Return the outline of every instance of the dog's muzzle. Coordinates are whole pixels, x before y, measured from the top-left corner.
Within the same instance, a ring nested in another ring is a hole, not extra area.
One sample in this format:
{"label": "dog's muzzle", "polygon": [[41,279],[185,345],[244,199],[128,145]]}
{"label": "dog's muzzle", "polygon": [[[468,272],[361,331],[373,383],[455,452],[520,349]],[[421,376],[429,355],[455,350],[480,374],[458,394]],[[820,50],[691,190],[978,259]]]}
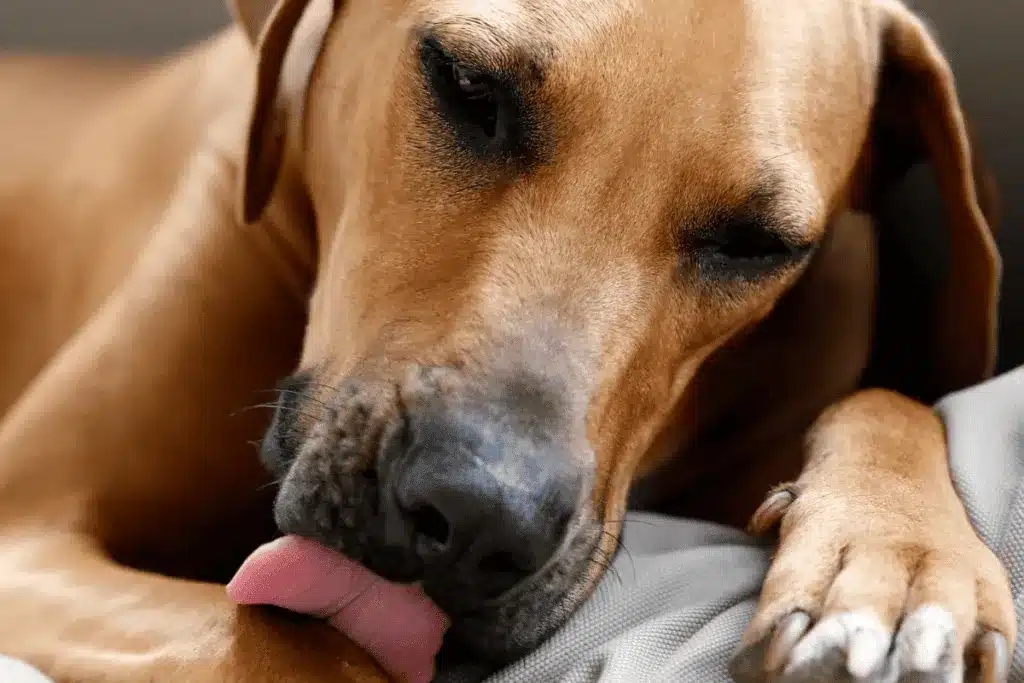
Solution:
{"label": "dog's muzzle", "polygon": [[542,570],[564,545],[580,504],[583,476],[564,454],[538,451],[541,446],[503,421],[491,419],[485,412],[473,413],[438,405],[407,416],[406,430],[401,437],[392,439],[377,460],[381,478],[381,509],[388,546],[404,548],[422,563],[425,587],[442,605],[493,600]]}
{"label": "dog's muzzle", "polygon": [[[586,524],[592,469],[584,439],[571,438],[567,416],[558,414],[561,401],[543,394],[551,389],[518,380],[489,391],[445,392],[427,382],[412,389],[390,385],[390,391],[353,383],[337,394],[337,406],[322,399],[303,401],[301,389],[285,392],[263,446],[263,461],[282,481],[275,512],[280,530],[314,538],[339,549],[386,578],[399,581],[422,581],[425,592],[452,617],[475,614],[527,592],[536,584],[546,591],[565,589],[543,577],[568,554],[581,567],[586,565],[585,553],[579,553],[579,537]],[[319,405],[321,416],[311,424],[307,418]],[[564,564],[557,573],[566,575]]]}

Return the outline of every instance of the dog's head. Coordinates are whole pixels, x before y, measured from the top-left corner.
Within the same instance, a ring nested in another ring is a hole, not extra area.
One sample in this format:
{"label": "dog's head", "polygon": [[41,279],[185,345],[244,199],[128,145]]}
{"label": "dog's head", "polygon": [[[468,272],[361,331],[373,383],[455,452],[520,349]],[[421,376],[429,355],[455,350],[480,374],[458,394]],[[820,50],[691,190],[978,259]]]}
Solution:
{"label": "dog's head", "polygon": [[667,454],[665,431],[703,360],[732,336],[763,318],[802,271],[837,214],[865,206],[917,157],[889,158],[889,144],[927,156],[938,173],[955,257],[932,334],[935,355],[951,388],[977,381],[992,370],[997,256],[976,196],[970,148],[949,67],[920,21],[894,0],[252,0],[235,0],[236,15],[258,54],[258,81],[241,195],[246,220],[257,220],[273,195],[298,194],[309,205],[319,258],[301,369],[286,385],[262,454],[282,482],[276,512],[281,528],[335,545],[390,579],[419,582],[454,619],[453,635],[480,655],[500,662],[532,648],[564,621],[592,587],[615,550],[630,483]]}

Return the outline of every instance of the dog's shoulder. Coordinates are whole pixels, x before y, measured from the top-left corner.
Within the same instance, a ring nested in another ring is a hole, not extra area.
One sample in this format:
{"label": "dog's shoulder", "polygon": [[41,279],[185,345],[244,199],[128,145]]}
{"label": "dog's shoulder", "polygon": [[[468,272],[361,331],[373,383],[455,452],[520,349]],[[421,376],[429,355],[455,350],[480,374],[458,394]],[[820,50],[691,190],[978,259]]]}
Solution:
{"label": "dog's shoulder", "polygon": [[[230,206],[235,196],[235,171],[242,162],[256,61],[248,42],[234,29],[228,29],[183,51],[155,60],[9,55],[0,58],[0,132],[0,210],[0,250],[12,265],[0,274],[0,299],[9,303],[0,315],[0,327],[19,330],[19,334],[8,340],[0,371],[9,357],[26,367],[36,367],[118,288],[172,205],[195,201],[197,177],[219,205]],[[231,210],[220,212],[230,221]]]}

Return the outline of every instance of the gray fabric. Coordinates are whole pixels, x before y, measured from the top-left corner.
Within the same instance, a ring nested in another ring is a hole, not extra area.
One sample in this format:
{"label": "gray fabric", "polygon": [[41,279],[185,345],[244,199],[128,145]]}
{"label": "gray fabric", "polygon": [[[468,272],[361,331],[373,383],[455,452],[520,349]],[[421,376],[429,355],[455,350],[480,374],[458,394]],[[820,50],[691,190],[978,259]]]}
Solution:
{"label": "gray fabric", "polygon": [[[1010,572],[1019,632],[1024,636],[1024,366],[970,390],[952,395],[940,404],[939,411],[945,421],[951,448],[951,468],[960,494],[979,534],[994,551]],[[1011,683],[1024,683],[1024,637],[1020,637],[1015,650],[1010,678]]]}
{"label": "gray fabric", "polygon": [[558,634],[533,654],[491,679],[490,683],[622,683],[694,681],[704,683],[728,682],[727,663],[751,614],[769,558],[769,549],[737,530],[699,522],[678,520],[649,514],[631,514],[626,524],[625,546],[613,566],[614,572],[604,579],[593,596]]}
{"label": "gray fabric", "polygon": [[[487,683],[654,683],[658,682],[731,683],[726,666],[752,613],[771,551],[738,531],[697,522],[636,513],[629,515],[624,542],[628,554],[622,552],[592,598],[557,635],[531,655],[490,679]],[[976,528],[1011,572],[1020,630],[1024,631],[1024,372],[1022,368],[941,401],[937,409],[947,425],[953,475]],[[1024,683],[1024,646],[1018,644],[1009,681]]]}

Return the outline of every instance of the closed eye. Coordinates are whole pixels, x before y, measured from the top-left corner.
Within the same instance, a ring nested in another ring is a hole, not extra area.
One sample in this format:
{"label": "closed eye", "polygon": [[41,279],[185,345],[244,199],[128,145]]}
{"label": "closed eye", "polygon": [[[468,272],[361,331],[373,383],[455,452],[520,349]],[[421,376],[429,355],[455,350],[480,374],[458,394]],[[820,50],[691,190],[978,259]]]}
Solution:
{"label": "closed eye", "polygon": [[702,230],[688,237],[685,241],[684,247],[699,269],[702,276],[718,279],[736,279],[751,280],[766,276],[783,268],[801,263],[813,250],[814,244],[798,241],[775,229],[759,217],[747,218],[733,218]]}

